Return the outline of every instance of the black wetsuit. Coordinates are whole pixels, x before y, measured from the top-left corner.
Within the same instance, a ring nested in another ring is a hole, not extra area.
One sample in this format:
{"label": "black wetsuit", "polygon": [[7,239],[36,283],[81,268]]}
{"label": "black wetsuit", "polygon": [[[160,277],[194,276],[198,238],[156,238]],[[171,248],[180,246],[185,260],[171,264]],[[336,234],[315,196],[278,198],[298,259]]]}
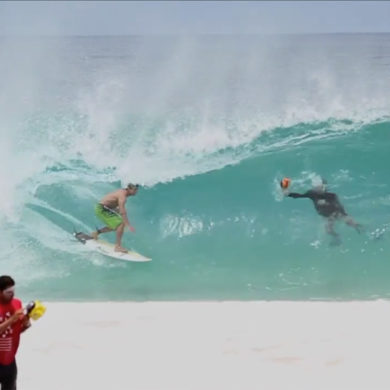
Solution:
{"label": "black wetsuit", "polygon": [[329,218],[339,218],[347,215],[346,211],[340,202],[336,194],[334,193],[323,191],[310,190],[303,194],[296,193],[292,193],[288,194],[289,197],[296,198],[308,198],[312,200],[315,208],[318,213],[322,216]]}

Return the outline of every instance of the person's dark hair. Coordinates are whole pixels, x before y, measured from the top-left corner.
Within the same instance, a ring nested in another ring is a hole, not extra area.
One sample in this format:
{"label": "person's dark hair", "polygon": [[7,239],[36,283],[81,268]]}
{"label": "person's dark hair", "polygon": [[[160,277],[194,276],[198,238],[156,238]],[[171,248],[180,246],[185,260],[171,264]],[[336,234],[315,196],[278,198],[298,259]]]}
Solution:
{"label": "person's dark hair", "polygon": [[138,186],[140,185],[136,184],[129,183],[126,188],[132,190],[137,189],[140,187]]}
{"label": "person's dark hair", "polygon": [[6,289],[15,285],[15,282],[10,276],[6,275],[2,275],[4,276],[0,276],[0,291],[2,291]]}

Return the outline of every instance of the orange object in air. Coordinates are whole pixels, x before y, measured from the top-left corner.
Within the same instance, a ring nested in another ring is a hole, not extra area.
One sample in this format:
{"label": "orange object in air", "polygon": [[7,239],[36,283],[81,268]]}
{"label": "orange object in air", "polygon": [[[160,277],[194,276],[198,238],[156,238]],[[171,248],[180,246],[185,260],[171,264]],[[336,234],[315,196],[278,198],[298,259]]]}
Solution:
{"label": "orange object in air", "polygon": [[283,189],[287,189],[289,186],[291,182],[291,179],[290,179],[286,177],[282,179],[280,183],[280,185]]}

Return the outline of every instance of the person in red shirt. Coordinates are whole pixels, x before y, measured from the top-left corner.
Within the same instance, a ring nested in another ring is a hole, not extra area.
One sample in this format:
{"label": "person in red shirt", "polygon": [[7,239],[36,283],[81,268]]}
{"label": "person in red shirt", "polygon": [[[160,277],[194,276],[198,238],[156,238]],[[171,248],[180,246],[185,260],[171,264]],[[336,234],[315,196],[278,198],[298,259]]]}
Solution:
{"label": "person in red shirt", "polygon": [[27,329],[30,325],[29,317],[23,312],[22,303],[19,299],[14,298],[14,294],[15,282],[10,276],[4,275],[0,277],[0,378],[1,390],[16,390],[17,368],[15,358],[18,348],[21,333]]}

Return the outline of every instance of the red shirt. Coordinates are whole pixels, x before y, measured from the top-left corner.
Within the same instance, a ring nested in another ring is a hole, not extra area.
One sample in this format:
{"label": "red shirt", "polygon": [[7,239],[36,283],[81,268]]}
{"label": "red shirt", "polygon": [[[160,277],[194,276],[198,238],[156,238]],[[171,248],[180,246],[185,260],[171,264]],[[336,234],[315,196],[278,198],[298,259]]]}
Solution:
{"label": "red shirt", "polygon": [[[21,329],[21,321],[17,321],[16,323],[6,329],[0,336],[0,365],[7,365],[11,364],[14,360],[18,349],[20,337]],[[6,320],[11,317],[14,312],[22,307],[22,302],[18,299],[14,299],[8,304],[0,304],[0,324]]]}

